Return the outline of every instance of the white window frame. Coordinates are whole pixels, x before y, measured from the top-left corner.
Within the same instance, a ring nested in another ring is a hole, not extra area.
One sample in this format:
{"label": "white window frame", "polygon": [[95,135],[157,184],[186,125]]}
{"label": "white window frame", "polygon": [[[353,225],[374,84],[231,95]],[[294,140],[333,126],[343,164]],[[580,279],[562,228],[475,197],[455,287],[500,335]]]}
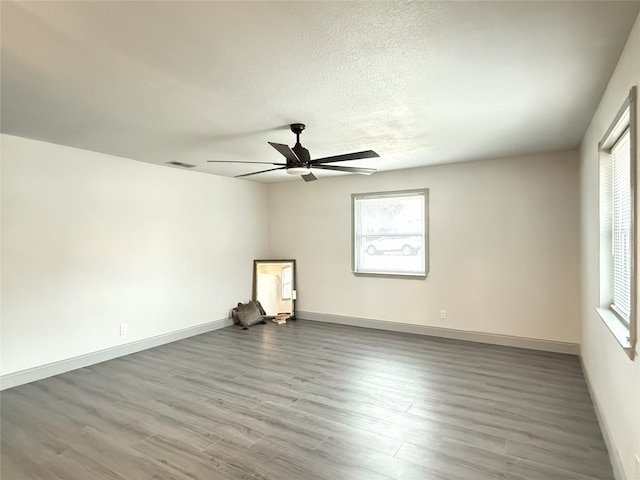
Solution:
{"label": "white window frame", "polygon": [[292,299],[292,266],[288,265],[281,269],[281,281],[282,285],[281,294],[281,300],[288,300]]}
{"label": "white window frame", "polygon": [[[636,176],[637,149],[636,100],[636,87],[634,86],[598,146],[599,152],[599,182],[600,186],[599,217],[600,234],[599,291],[599,305],[596,310],[606,325],[630,358],[634,357],[637,338],[637,238],[636,231],[637,219],[636,196],[637,181]],[[622,172],[622,176],[615,174],[615,164],[613,152],[625,135],[629,135],[629,163]],[[621,221],[614,221],[614,217],[629,219]],[[622,215],[624,208],[628,208],[628,215]],[[615,228],[616,224],[627,228]]]}
{"label": "white window frame", "polygon": [[[352,194],[352,239],[352,274],[359,276],[372,276],[402,278],[425,279],[429,270],[429,238],[428,234],[429,214],[429,188],[418,189],[395,191],[362,193]],[[417,272],[397,271],[377,271],[364,269],[357,261],[361,254],[360,250],[362,246],[361,235],[358,226],[359,218],[358,213],[357,202],[364,199],[409,197],[410,196],[422,196],[424,200],[424,206],[423,231],[419,233],[423,236],[423,262],[421,271]]]}

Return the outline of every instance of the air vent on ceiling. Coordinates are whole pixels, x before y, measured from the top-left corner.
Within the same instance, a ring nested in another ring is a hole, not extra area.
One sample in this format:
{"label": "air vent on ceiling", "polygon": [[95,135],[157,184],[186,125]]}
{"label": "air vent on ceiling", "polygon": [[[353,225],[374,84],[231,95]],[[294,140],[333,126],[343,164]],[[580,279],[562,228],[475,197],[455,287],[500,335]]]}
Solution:
{"label": "air vent on ceiling", "polygon": [[189,164],[181,162],[173,161],[169,161],[171,162],[167,162],[167,164],[180,167],[187,168],[194,168],[196,165]]}

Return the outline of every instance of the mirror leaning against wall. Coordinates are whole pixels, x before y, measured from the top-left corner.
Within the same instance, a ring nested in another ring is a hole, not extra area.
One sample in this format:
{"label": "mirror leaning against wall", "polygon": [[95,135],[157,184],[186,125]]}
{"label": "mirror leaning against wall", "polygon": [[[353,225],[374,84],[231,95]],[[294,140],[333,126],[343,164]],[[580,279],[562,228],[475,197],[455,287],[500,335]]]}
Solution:
{"label": "mirror leaning against wall", "polygon": [[266,317],[275,317],[281,315],[288,314],[286,318],[295,320],[295,308],[296,292],[295,288],[296,266],[296,261],[291,259],[283,260],[254,260],[253,283],[253,300],[258,300],[266,312]]}

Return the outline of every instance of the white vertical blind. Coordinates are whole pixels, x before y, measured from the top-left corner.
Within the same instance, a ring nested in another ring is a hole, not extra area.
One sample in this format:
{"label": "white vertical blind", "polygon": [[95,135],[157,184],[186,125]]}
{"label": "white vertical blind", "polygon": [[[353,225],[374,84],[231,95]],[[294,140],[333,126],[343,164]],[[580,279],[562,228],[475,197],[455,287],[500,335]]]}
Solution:
{"label": "white vertical blind", "polygon": [[613,290],[612,307],[622,318],[625,323],[629,324],[631,316],[631,303],[632,267],[631,262],[632,242],[631,194],[630,131],[628,128],[611,148],[612,166],[611,177],[612,197],[612,244],[613,266]]}

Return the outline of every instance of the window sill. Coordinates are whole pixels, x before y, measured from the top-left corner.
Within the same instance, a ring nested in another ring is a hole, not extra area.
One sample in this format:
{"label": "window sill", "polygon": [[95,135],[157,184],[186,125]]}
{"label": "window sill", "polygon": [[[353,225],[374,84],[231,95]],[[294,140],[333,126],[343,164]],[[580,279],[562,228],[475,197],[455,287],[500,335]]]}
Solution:
{"label": "window sill", "polygon": [[410,273],[406,272],[400,273],[389,272],[359,271],[351,271],[355,276],[372,277],[402,278],[407,279],[426,279],[427,275],[423,273]]}
{"label": "window sill", "polygon": [[631,342],[630,331],[610,309],[606,308],[596,307],[596,311],[614,337],[630,358],[633,359],[634,353],[634,346]]}

